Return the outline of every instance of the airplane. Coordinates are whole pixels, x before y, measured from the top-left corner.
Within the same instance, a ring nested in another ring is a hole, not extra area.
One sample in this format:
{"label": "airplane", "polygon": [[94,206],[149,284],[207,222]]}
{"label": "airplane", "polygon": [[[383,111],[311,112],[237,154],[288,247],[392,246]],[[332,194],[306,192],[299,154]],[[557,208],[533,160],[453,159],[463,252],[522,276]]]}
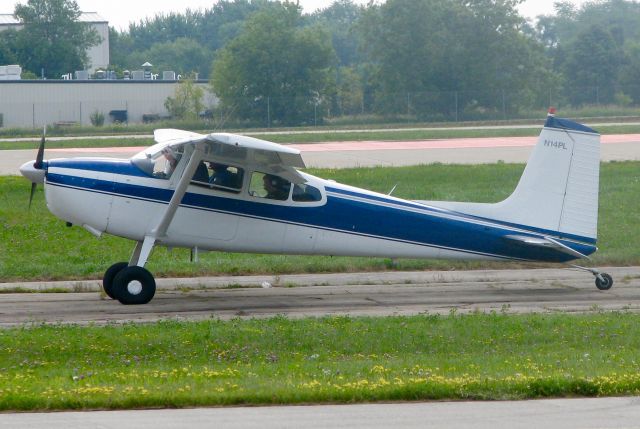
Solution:
{"label": "airplane", "polygon": [[593,129],[567,119],[557,118],[551,109],[515,191],[499,203],[485,203],[407,200],[319,178],[299,170],[305,168],[300,150],[247,136],[224,133],[201,134],[173,129],[159,129],[154,132],[155,144],[128,159],[92,158],[44,159],[44,135],[35,160],[20,166],[21,173],[32,182],[31,199],[36,185],[43,182],[48,210],[69,225],[80,225],[99,238],[104,233],[127,238],[136,242],[130,261],[114,263],[103,275],[103,288],[107,295],[123,304],[146,304],[153,298],[156,288],[154,276],[144,267],[155,246],[178,247],[215,251],[318,255],[556,262],[593,273],[597,289],[606,290],[613,286],[613,277],[596,269],[570,264],[573,260],[587,258],[596,251],[600,152],[600,135]]}

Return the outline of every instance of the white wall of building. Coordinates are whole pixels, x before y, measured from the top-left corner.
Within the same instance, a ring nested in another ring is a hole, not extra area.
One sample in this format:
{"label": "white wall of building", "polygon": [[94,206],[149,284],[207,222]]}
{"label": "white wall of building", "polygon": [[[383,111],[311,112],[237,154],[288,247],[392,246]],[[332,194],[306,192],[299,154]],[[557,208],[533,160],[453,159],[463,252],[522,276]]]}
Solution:
{"label": "white wall of building", "polygon": [[[105,123],[111,123],[109,112],[113,110],[127,110],[129,123],[140,123],[144,114],[165,116],[169,115],[163,104],[168,97],[174,97],[177,81],[150,81],[112,80],[98,81],[94,80],[82,81],[24,80],[22,81],[0,81],[0,112],[3,116],[3,127],[40,127],[57,123],[76,123],[84,125],[91,125],[90,116],[95,111],[102,112],[105,116]],[[205,96],[204,102],[208,107],[214,102],[212,96]],[[209,85],[204,81],[196,84],[207,90]]]}

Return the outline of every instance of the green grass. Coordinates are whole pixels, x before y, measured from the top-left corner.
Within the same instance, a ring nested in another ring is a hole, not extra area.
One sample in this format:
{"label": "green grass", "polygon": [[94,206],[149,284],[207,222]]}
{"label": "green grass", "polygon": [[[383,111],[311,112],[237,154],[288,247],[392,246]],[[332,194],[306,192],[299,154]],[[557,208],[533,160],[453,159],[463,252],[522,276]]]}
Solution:
{"label": "green grass", "polygon": [[[115,137],[114,138],[96,139],[92,139],[64,140],[60,141],[47,139],[46,145],[46,149],[65,148],[92,148],[115,147],[128,147],[132,146],[139,147],[153,146],[154,142],[152,138],[142,138],[130,139]],[[4,142],[0,142],[0,150],[35,149],[39,146],[39,141],[21,141],[15,142],[8,141]]]}
{"label": "green grass", "polygon": [[[134,244],[127,240],[110,236],[97,239],[80,227],[67,228],[62,221],[52,216],[45,207],[42,189],[37,191],[31,211],[27,210],[30,183],[19,177],[0,177],[0,281],[34,280],[87,279],[101,278],[106,268],[116,261],[128,260]],[[524,165],[499,163],[490,165],[461,166],[440,164],[397,168],[381,168],[310,170],[311,174],[386,193],[396,184],[395,196],[412,199],[496,202],[508,196],[515,187]],[[157,248],[147,266],[158,277],[183,276],[304,273],[395,270],[464,269],[495,267],[515,267],[511,264],[417,260],[392,260],[376,258],[365,258],[258,255],[213,252],[201,254],[199,264],[189,263],[189,250]],[[640,228],[640,162],[616,162],[602,164],[601,179],[598,252],[594,256],[593,265],[640,265]]]}
{"label": "green grass", "polygon": [[281,317],[266,319],[189,322],[165,321],[157,323],[96,326],[27,326],[0,330],[0,410],[110,409],[144,407],[181,407],[237,404],[346,403],[369,401],[472,399],[515,399],[576,396],[640,395],[640,346],[639,315],[627,313],[598,313],[583,315],[540,315],[474,314],[461,316],[454,313],[447,316],[427,315],[407,317],[373,318],[332,317],[291,320]]}

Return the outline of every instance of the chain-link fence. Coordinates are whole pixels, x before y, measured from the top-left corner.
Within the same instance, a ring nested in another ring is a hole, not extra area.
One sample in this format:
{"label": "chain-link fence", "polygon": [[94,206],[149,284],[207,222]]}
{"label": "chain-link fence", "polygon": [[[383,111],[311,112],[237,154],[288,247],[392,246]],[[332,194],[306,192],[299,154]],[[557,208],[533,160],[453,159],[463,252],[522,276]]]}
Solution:
{"label": "chain-link fence", "polygon": [[[589,112],[584,116],[626,115],[640,104],[640,85],[620,87],[604,87],[542,88],[538,90],[517,90],[495,89],[393,93],[388,94],[362,92],[302,97],[268,96],[219,100],[210,94],[205,97],[206,110],[200,113],[201,120],[210,122],[207,126],[211,128],[256,127],[265,128],[289,126],[317,126],[325,124],[346,124],[388,122],[453,122],[531,118],[540,119],[549,106],[574,113],[576,108]],[[59,96],[51,96],[44,87],[40,93],[24,97],[17,95],[10,97],[0,97],[0,123],[7,127],[40,127],[45,124],[74,123],[91,126],[91,115],[97,112],[105,116],[105,123],[120,122],[136,123],[166,119],[171,119],[163,104],[172,93],[173,88],[164,88],[162,94],[157,90],[142,94],[115,87],[119,92],[106,93],[68,91]]]}
{"label": "chain-link fence", "polygon": [[329,123],[355,123],[359,120],[374,122],[394,121],[421,122],[454,122],[488,120],[509,120],[527,118],[538,118],[551,106],[567,111],[587,110],[596,115],[619,115],[632,110],[640,104],[640,85],[621,87],[575,87],[560,89],[543,88],[537,91],[527,90],[488,89],[480,90],[414,92],[383,94],[340,94],[329,97],[275,97],[271,96],[225,100],[213,108],[215,123],[233,126],[273,127],[286,126],[314,126]]}

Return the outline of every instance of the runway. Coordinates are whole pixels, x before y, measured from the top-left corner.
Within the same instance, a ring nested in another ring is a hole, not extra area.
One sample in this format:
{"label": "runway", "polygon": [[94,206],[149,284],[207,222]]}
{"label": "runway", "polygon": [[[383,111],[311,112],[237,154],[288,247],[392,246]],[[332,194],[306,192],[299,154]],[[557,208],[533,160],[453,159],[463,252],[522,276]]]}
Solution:
{"label": "runway", "polygon": [[[300,150],[307,167],[320,168],[343,168],[385,166],[402,166],[439,163],[473,164],[502,162],[513,163],[522,163],[526,162],[538,137],[499,137],[497,138],[473,138],[407,141],[364,141],[298,144],[288,145]],[[640,134],[602,135],[601,159],[605,162],[613,161],[640,160]],[[47,149],[45,153],[45,159],[94,156],[101,157],[128,158],[144,148],[138,146],[107,148],[69,148]],[[26,162],[35,158],[36,151],[34,143],[34,150],[0,150],[0,175],[17,175],[19,166]]]}
{"label": "runway", "polygon": [[212,428],[239,429],[299,428],[312,429],[339,428],[350,429],[354,428],[383,429],[394,427],[405,429],[439,428],[456,429],[470,428],[479,429],[513,428],[528,429],[570,429],[639,428],[640,401],[632,396],[619,398],[557,399],[530,401],[472,401],[376,404],[280,406],[274,407],[238,407],[182,409],[42,413],[0,414],[0,427],[15,429],[31,429],[35,427],[51,429],[80,429],[91,428],[114,429]]}
{"label": "runway", "polygon": [[[487,312],[492,311],[513,313],[534,312],[584,312],[598,310],[640,311],[640,269],[636,267],[610,267],[602,270],[614,276],[615,285],[610,291],[598,291],[590,273],[567,269],[445,271],[294,275],[273,277],[259,276],[182,279],[158,279],[158,291],[151,303],[140,306],[124,306],[99,294],[99,281],[0,284],[5,291],[17,288],[36,290],[67,289],[69,293],[0,293],[0,327],[28,323],[97,323],[158,320],[168,318],[185,320],[269,317],[284,315],[288,317],[321,316],[327,315],[374,316],[463,313],[478,311]],[[270,283],[268,289],[260,286],[266,282]]]}

